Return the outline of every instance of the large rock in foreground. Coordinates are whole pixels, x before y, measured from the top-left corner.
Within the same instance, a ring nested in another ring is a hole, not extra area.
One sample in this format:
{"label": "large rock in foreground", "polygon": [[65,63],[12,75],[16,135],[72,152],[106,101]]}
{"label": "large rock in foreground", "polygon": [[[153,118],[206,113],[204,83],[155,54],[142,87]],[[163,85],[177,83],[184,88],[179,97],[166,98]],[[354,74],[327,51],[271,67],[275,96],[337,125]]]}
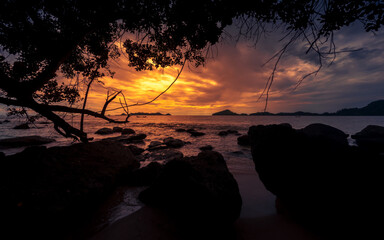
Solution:
{"label": "large rock in foreground", "polygon": [[65,236],[65,232],[72,229],[76,224],[81,223],[90,211],[111,192],[118,182],[127,174],[139,167],[139,163],[134,157],[128,148],[117,142],[107,141],[101,141],[84,144],[76,144],[71,146],[46,148],[42,147],[31,147],[18,154],[8,156],[2,160],[0,179],[1,196],[0,201],[0,209],[2,216],[6,221],[2,226],[11,231],[17,229],[13,234],[28,234],[29,237],[35,235],[52,239],[57,239]]}
{"label": "large rock in foreground", "polygon": [[[320,125],[320,129],[324,131],[316,131],[296,130],[286,123],[281,125],[255,126],[251,127],[248,132],[251,142],[253,161],[260,178],[268,190],[277,196],[277,210],[291,216],[317,230],[339,233],[344,234],[352,229],[361,233],[372,232],[378,223],[374,215],[382,216],[383,212],[382,204],[383,162],[383,158],[376,154],[345,144],[342,133]],[[329,132],[332,136],[325,136]]]}
{"label": "large rock in foreground", "polygon": [[206,151],[199,153],[198,157],[189,157],[178,160],[168,162],[165,166],[163,172],[154,184],[140,194],[139,199],[148,205],[157,207],[169,212],[177,221],[183,229],[198,231],[205,231],[216,232],[220,228],[226,229],[229,226],[239,217],[241,209],[242,202],[237,183],[228,169],[222,155],[213,151]]}
{"label": "large rock in foreground", "polygon": [[384,152],[384,127],[375,125],[368,125],[368,126],[359,132],[351,136],[355,140],[357,145],[363,148],[379,152]]}

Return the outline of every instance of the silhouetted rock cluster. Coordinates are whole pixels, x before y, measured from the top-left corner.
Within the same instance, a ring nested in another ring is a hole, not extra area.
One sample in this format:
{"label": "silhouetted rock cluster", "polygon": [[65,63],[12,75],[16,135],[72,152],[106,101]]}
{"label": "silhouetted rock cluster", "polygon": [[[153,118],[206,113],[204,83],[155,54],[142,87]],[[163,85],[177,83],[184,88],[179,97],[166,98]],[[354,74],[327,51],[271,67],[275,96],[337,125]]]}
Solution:
{"label": "silhouetted rock cluster", "polygon": [[252,126],[248,132],[251,143],[253,160],[259,176],[265,187],[277,197],[276,205],[278,212],[284,213],[316,230],[326,231],[341,234],[346,231],[352,233],[356,230],[362,233],[368,229],[373,230],[377,221],[374,215],[383,216],[382,205],[382,185],[384,181],[383,168],[383,157],[373,152],[357,147],[349,146],[347,140],[348,135],[337,129],[323,124],[312,124],[303,129],[295,130],[288,123],[278,125],[266,125]]}
{"label": "silhouetted rock cluster", "polygon": [[241,210],[242,202],[237,183],[228,169],[222,155],[213,151],[204,151],[195,157],[187,157],[180,160],[171,161],[166,164],[162,172],[149,188],[143,191],[139,196],[140,200],[149,205],[162,209],[171,214],[179,225],[191,232],[215,232],[220,228],[222,232],[238,218]]}
{"label": "silhouetted rock cluster", "polygon": [[0,175],[0,187],[1,191],[0,208],[2,219],[6,221],[2,226],[11,231],[13,228],[14,239],[18,239],[18,234],[32,236],[37,233],[40,238],[55,239],[59,237],[57,231],[63,236],[69,230],[73,230],[76,224],[80,224],[102,199],[106,197],[123,178],[133,170],[139,167],[139,163],[128,148],[117,142],[107,141],[96,142],[62,147],[53,147],[48,149],[44,147],[30,147],[21,152],[14,155],[4,157],[1,162],[3,171]]}
{"label": "silhouetted rock cluster", "polygon": [[187,129],[179,128],[174,131],[179,132],[184,132],[189,133],[192,137],[196,137],[203,136],[206,134],[204,132],[200,132],[194,129],[195,128]]}

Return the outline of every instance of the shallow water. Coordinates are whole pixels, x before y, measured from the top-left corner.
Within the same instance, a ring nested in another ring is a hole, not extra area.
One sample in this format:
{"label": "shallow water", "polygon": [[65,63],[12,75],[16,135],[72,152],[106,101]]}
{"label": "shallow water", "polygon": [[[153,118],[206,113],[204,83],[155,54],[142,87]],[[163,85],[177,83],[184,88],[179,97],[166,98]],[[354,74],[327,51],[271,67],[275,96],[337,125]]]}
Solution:
{"label": "shallow water", "polygon": [[[384,117],[368,117],[356,116],[352,117],[328,116],[304,116],[300,117],[290,116],[152,116],[140,117],[132,116],[129,123],[125,124],[110,124],[102,120],[91,117],[86,118],[85,123],[85,131],[96,140],[108,137],[119,136],[120,133],[104,136],[93,134],[99,129],[103,127],[113,127],[117,126],[130,128],[134,129],[137,133],[143,133],[147,134],[144,144],[138,144],[139,147],[146,148],[151,141],[161,141],[167,137],[174,137],[191,143],[179,149],[185,156],[191,156],[196,155],[200,152],[199,147],[210,145],[217,151],[223,154],[229,169],[235,176],[251,174],[255,174],[250,148],[237,145],[237,139],[238,135],[230,134],[223,137],[218,135],[219,132],[225,130],[237,130],[241,135],[246,134],[250,126],[262,124],[271,124],[288,123],[297,129],[302,128],[312,123],[323,123],[337,128],[348,134],[354,134],[360,131],[368,125],[377,125],[384,126]],[[57,141],[46,145],[49,146],[67,145],[73,142],[71,139],[66,139],[54,131],[52,124],[42,121],[38,121],[27,130],[14,130],[13,127],[22,122],[12,118],[10,122],[0,124],[0,139],[19,136],[38,135],[45,137],[53,138]],[[139,209],[141,204],[136,201],[137,190],[129,189],[124,195],[121,203],[109,210],[107,222],[111,223]],[[206,135],[198,137],[191,137],[187,132],[175,132],[177,128],[192,129],[206,133]],[[270,199],[272,196],[267,193],[259,192],[254,195],[258,197],[250,197],[264,201],[259,196],[267,196],[264,204],[268,205],[268,211],[273,210]],[[23,148],[13,148],[9,149],[0,149],[6,154],[13,154],[23,150]],[[67,121],[78,127],[79,118],[67,116]],[[116,116],[116,118],[124,118],[124,116]],[[354,140],[349,139],[352,145]]]}
{"label": "shallow water", "polygon": [[[323,123],[337,128],[348,134],[355,134],[364,128],[368,125],[379,125],[384,126],[384,117],[380,117],[373,116],[365,117],[359,116],[355,117],[325,116],[304,116],[300,117],[290,116],[148,116],[144,117],[140,116],[132,116],[129,123],[123,124],[111,124],[97,118],[89,117],[85,119],[85,131],[96,140],[108,137],[119,136],[120,133],[105,136],[94,134],[94,132],[103,127],[112,127],[116,126],[132,128],[138,133],[144,133],[148,135],[144,145],[138,145],[144,148],[152,141],[161,141],[167,137],[173,137],[192,143],[186,145],[179,150],[186,156],[196,155],[200,152],[199,147],[207,145],[213,146],[215,150],[223,154],[231,171],[235,173],[254,171],[249,148],[237,145],[237,135],[231,134],[224,137],[218,136],[218,132],[229,129],[236,130],[241,134],[246,134],[251,125],[268,124],[289,123],[295,128],[302,128],[312,123]],[[11,118],[11,122],[0,124],[0,139],[19,136],[38,135],[45,137],[53,138],[57,141],[46,145],[48,146],[67,145],[74,141],[64,138],[55,131],[51,123],[41,120],[30,126],[32,129],[22,130],[11,129],[22,122]],[[187,129],[193,128],[207,134],[200,137],[191,137],[187,132],[176,132],[177,127]],[[79,119],[68,115],[65,119],[76,127],[78,126]],[[6,154],[12,154],[23,150],[23,148],[13,148],[9,149],[0,149]],[[116,116],[115,118],[124,118],[124,116]],[[353,140],[349,139],[352,145]]]}

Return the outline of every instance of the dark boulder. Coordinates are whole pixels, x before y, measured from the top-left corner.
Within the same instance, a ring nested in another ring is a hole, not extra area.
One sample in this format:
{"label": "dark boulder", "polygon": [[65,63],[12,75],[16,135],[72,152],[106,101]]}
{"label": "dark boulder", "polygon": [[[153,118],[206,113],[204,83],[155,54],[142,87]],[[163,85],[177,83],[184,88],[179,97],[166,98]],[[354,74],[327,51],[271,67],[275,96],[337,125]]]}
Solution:
{"label": "dark boulder", "polygon": [[164,149],[168,147],[164,144],[162,143],[164,142],[156,141],[151,141],[149,145],[148,146],[147,150],[152,151],[162,149]]}
{"label": "dark boulder", "polygon": [[330,137],[319,136],[315,134],[307,134],[301,130],[296,130],[287,125],[252,126],[248,133],[251,141],[252,155],[256,170],[265,187],[277,197],[277,205],[279,212],[285,213],[315,230],[329,233],[334,232],[341,234],[351,228],[360,229],[375,224],[374,213],[384,214],[380,209],[382,204],[381,184],[384,180],[381,165],[384,159],[377,154],[364,151],[358,148],[349,146],[334,140],[332,133]]}
{"label": "dark boulder", "polygon": [[174,131],[178,132],[185,132],[188,130],[181,128],[179,128]]}
{"label": "dark boulder", "polygon": [[210,145],[206,145],[199,148],[201,151],[208,151],[206,150],[210,151],[213,150],[213,147]]}
{"label": "dark boulder", "polygon": [[109,128],[100,128],[102,129],[98,129],[95,133],[96,134],[102,135],[106,135],[113,134],[114,133],[113,129]]}
{"label": "dark boulder", "polygon": [[178,139],[174,139],[173,137],[168,137],[163,140],[163,141],[166,146],[172,148],[179,148],[184,146],[185,144],[182,140]]}
{"label": "dark boulder", "polygon": [[[49,148],[41,147],[30,147],[20,153],[6,157],[2,162],[2,169],[7,169],[0,174],[0,186],[2,196],[0,200],[0,210],[2,214],[2,218],[6,219],[5,228],[11,230],[18,230],[11,233],[16,240],[19,235],[27,234],[29,238],[36,235],[43,239],[54,236],[61,238],[71,231],[82,225],[95,209],[108,195],[116,186],[124,178],[133,170],[139,167],[139,163],[125,146],[117,142],[107,141],[75,144],[70,146]],[[61,236],[56,236],[59,231]]]}
{"label": "dark boulder", "polygon": [[349,135],[338,129],[324,124],[318,123],[314,123],[316,124],[311,124],[300,130],[302,132],[306,135],[312,138],[318,138],[325,141],[330,141],[334,144],[348,145],[348,141],[347,139]]}
{"label": "dark boulder", "polygon": [[237,139],[237,141],[238,145],[245,146],[250,146],[250,140],[248,135],[241,135],[243,136],[239,136]]}
{"label": "dark boulder", "polygon": [[159,178],[147,189],[139,194],[139,199],[148,205],[160,208],[171,214],[182,228],[187,228],[190,232],[207,230],[217,232],[218,229],[227,229],[239,217],[241,209],[242,202],[237,183],[228,169],[222,155],[216,152],[210,151],[205,151],[200,153],[197,157],[190,157],[168,162]]}
{"label": "dark boulder", "polygon": [[21,137],[18,137],[3,139],[0,140],[0,147],[11,147],[9,148],[16,147],[31,146],[36,145],[40,145],[50,143],[55,141],[55,139],[47,138],[39,136],[25,136]]}
{"label": "dark boulder", "polygon": [[140,134],[136,134],[126,137],[121,138],[121,137],[117,140],[124,143],[139,143],[143,142],[143,141],[147,136],[147,135],[142,133]]}
{"label": "dark boulder", "polygon": [[121,133],[123,134],[121,135],[135,134],[136,133],[135,130],[134,130],[130,128],[125,128],[123,129],[122,129]]}
{"label": "dark boulder", "polygon": [[228,129],[230,130],[221,131],[217,134],[220,136],[226,136],[230,134],[236,134],[234,135],[239,134],[237,130]]}
{"label": "dark boulder", "polygon": [[119,127],[113,127],[112,131],[113,129],[113,132],[122,132],[123,130],[123,128]]}
{"label": "dark boulder", "polygon": [[384,127],[375,125],[368,125],[368,126],[359,132],[351,136],[355,140],[357,145],[360,147],[371,150],[380,152],[384,152]]}
{"label": "dark boulder", "polygon": [[227,136],[228,134],[228,132],[226,131],[221,131],[217,134],[220,136]]}
{"label": "dark boulder", "polygon": [[18,125],[13,128],[14,129],[30,129],[29,125],[27,124],[29,123],[25,123]]}
{"label": "dark boulder", "polygon": [[206,133],[196,131],[193,131],[191,132],[190,133],[192,137],[204,136],[205,134]]}

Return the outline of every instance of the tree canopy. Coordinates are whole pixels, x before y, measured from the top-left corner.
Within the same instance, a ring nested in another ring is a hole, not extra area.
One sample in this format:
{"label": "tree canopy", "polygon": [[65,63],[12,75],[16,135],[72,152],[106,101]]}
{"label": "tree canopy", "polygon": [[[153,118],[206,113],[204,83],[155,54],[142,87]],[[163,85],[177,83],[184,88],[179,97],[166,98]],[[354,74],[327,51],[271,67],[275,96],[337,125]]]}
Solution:
{"label": "tree canopy", "polygon": [[[287,30],[289,37],[288,44],[299,39],[308,42],[308,51],[316,51],[321,58],[324,44],[328,43],[328,52],[334,51],[333,40],[333,32],[356,21],[361,21],[366,31],[377,31],[383,24],[384,5],[383,1],[309,0],[234,1],[226,0],[197,0],[193,1],[173,0],[111,0],[105,1],[51,0],[1,0],[0,19],[0,103],[32,109],[53,122],[56,130],[65,136],[77,138],[84,142],[88,141],[86,132],[75,128],[58,116],[56,112],[68,112],[91,115],[112,122],[119,122],[105,116],[105,109],[112,98],[107,100],[101,112],[70,107],[72,103],[80,100],[78,90],[74,86],[56,83],[58,76],[85,79],[84,83],[89,84],[106,76],[114,76],[108,63],[112,59],[116,59],[125,53],[129,61],[128,66],[141,71],[181,64],[187,61],[199,66],[205,63],[207,48],[219,42],[225,28],[236,21],[239,36],[256,39],[269,25],[278,25]],[[123,42],[123,48],[118,47],[117,42]],[[285,52],[283,51],[276,55],[278,59]],[[126,37],[135,35],[137,38]]]}

